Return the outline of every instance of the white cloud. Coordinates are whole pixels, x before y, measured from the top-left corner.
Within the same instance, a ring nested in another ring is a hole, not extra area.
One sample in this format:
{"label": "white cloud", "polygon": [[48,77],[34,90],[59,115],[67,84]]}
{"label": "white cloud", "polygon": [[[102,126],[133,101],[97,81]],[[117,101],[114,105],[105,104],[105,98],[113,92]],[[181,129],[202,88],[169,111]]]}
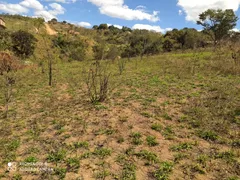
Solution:
{"label": "white cloud", "polygon": [[240,32],[240,30],[236,28],[235,28],[230,31],[234,32]]}
{"label": "white cloud", "polygon": [[44,18],[47,22],[48,21],[54,18],[56,18],[56,16],[55,16],[48,11],[47,10],[43,10],[41,11],[35,11],[34,14],[35,16]]}
{"label": "white cloud", "polygon": [[180,15],[184,14],[183,13],[182,9],[181,11],[180,9],[178,13],[180,14],[178,15]]}
{"label": "white cloud", "polygon": [[171,28],[166,28],[165,30],[164,28],[165,32],[174,30]]}
{"label": "white cloud", "polygon": [[124,4],[124,0],[88,0],[88,2],[90,2],[97,6],[122,6]]}
{"label": "white cloud", "polygon": [[[119,28],[117,29],[122,29],[123,26],[119,25],[113,25],[114,27]],[[107,24],[108,26],[112,26],[112,25],[113,24]]]}
{"label": "white cloud", "polygon": [[143,10],[143,11],[147,8],[145,6],[140,5],[138,6],[134,9]]}
{"label": "white cloud", "polygon": [[115,27],[119,29],[122,29],[123,26],[119,25],[112,25]]}
{"label": "white cloud", "polygon": [[131,9],[126,5],[124,4],[124,0],[86,0],[99,7],[100,13],[111,17],[128,20],[146,20],[150,21],[155,22],[159,21],[158,13],[160,12],[154,10],[152,14],[147,13],[143,8]]}
{"label": "white cloud", "polygon": [[54,18],[56,18],[57,15],[66,13],[65,12],[65,9],[59,4],[55,3],[49,4],[49,7],[47,6],[44,7],[38,0],[24,0],[17,4],[0,3],[0,11],[1,11],[12,14],[25,14],[29,12],[29,10],[33,10],[33,12],[34,16],[41,17],[48,21]]}
{"label": "white cloud", "polygon": [[159,26],[155,26],[144,24],[136,24],[131,28],[134,29],[147,30],[152,31],[164,33],[167,31],[173,30],[170,28],[163,29]]}
{"label": "white cloud", "polygon": [[178,1],[177,5],[181,7],[186,14],[186,20],[189,21],[195,21],[198,19],[199,15],[200,14],[210,8],[213,9],[224,9],[222,10],[228,9],[232,9],[235,11],[237,11],[239,7],[240,3],[240,0],[198,0],[178,0]]}
{"label": "white cloud", "polygon": [[44,0],[47,2],[51,2],[64,3],[74,3],[78,0]]}
{"label": "white cloud", "polygon": [[42,10],[45,8],[43,6],[39,1],[35,0],[25,0],[19,3],[22,7],[23,6],[27,8],[31,8],[37,10]]}
{"label": "white cloud", "polygon": [[64,14],[65,10],[61,5],[56,3],[53,3],[48,5],[53,9],[49,11],[52,15],[55,15]]}
{"label": "white cloud", "polygon": [[49,5],[51,9],[50,9],[47,7],[42,8],[44,9],[36,10],[34,13],[35,16],[41,17],[48,21],[54,18],[57,18],[57,15],[64,14],[65,12],[65,10],[60,4],[54,3],[50,4]]}
{"label": "white cloud", "polygon": [[28,13],[28,9],[18,4],[14,4],[0,3],[0,11],[11,14],[19,14]]}
{"label": "white cloud", "polygon": [[92,25],[90,23],[86,22],[80,22],[75,24],[81,27],[91,27]]}

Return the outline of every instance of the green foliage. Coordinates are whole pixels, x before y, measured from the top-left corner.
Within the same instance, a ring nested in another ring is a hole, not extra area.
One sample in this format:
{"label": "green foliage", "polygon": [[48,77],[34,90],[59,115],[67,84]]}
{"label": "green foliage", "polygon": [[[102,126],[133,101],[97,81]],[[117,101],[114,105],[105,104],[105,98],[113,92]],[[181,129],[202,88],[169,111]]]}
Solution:
{"label": "green foliage", "polygon": [[85,152],[87,153],[83,153],[80,157],[80,159],[85,159],[89,158],[92,154],[91,152]]}
{"label": "green foliage", "polygon": [[122,75],[123,71],[125,70],[126,64],[126,60],[124,59],[120,59],[119,58],[118,63],[119,74]]}
{"label": "green foliage", "polygon": [[123,26],[122,29],[123,32],[132,32],[131,28],[129,28],[125,26]]}
{"label": "green foliage", "polygon": [[121,175],[121,179],[124,180],[136,180],[136,167],[133,163],[129,162],[128,162],[124,164],[123,170]]}
{"label": "green foliage", "polygon": [[98,30],[107,30],[108,29],[108,25],[106,24],[101,24],[98,26]]}
{"label": "green foliage", "polygon": [[15,32],[11,35],[12,43],[12,49],[16,56],[23,58],[27,58],[31,56],[34,52],[35,48],[35,45],[37,41],[35,37],[31,34],[27,32],[20,30],[16,32]]}
{"label": "green foliage", "polygon": [[103,148],[96,148],[93,153],[95,155],[103,159],[104,158],[111,155],[112,152],[111,149]]}
{"label": "green foliage", "polygon": [[135,145],[141,145],[143,142],[141,139],[142,136],[141,133],[137,132],[133,133],[129,136],[132,138],[132,143]]}
{"label": "green foliage", "polygon": [[68,39],[67,36],[61,35],[61,34],[54,38],[53,41],[54,46],[60,48],[62,54],[66,55],[68,57],[73,60],[82,61],[87,59],[87,45],[83,40],[79,39],[78,40],[72,39]]}
{"label": "green foliage", "polygon": [[20,145],[20,140],[16,139],[14,140],[13,140],[6,144],[6,149],[9,151],[16,151],[17,149]]}
{"label": "green foliage", "polygon": [[80,160],[77,158],[68,158],[67,161],[67,166],[70,171],[77,172],[78,168],[79,170],[80,164]]}
{"label": "green foliage", "polygon": [[95,177],[97,178],[95,179],[104,179],[111,174],[108,170],[103,170],[101,171],[96,173]]}
{"label": "green foliage", "polygon": [[12,45],[11,41],[11,37],[10,32],[9,32],[5,30],[0,30],[0,51],[1,51],[9,50],[10,49]]}
{"label": "green foliage", "polygon": [[199,19],[197,22],[197,24],[202,25],[206,33],[207,33],[211,36],[212,40],[216,43],[221,40],[227,35],[228,35],[229,30],[231,30],[235,27],[238,20],[238,17],[237,17],[232,9],[222,10],[220,9],[216,10],[212,9],[208,9],[208,10],[204,12],[199,15]]}
{"label": "green foliage", "polygon": [[174,132],[171,126],[168,126],[164,128],[163,135],[166,139],[170,140],[173,139]]}
{"label": "green foliage", "polygon": [[218,153],[215,155],[215,158],[227,160],[225,161],[229,162],[234,162],[234,158],[236,157],[235,153],[232,151],[226,151]]}
{"label": "green foliage", "polygon": [[97,30],[98,29],[98,25],[94,25],[92,28],[95,30]]}
{"label": "green foliage", "polygon": [[152,136],[147,136],[146,140],[148,145],[151,146],[157,146],[159,144],[156,139],[156,137]]}
{"label": "green foliage", "polygon": [[69,57],[74,60],[82,61],[87,59],[86,52],[86,47],[84,43],[83,42],[79,40],[74,40],[76,41],[73,41],[70,43],[68,47],[69,51]]}
{"label": "green foliage", "polygon": [[37,158],[33,156],[28,156],[30,157],[27,157],[24,161],[28,163],[35,163],[39,160]]}
{"label": "green foliage", "polygon": [[107,46],[106,41],[102,40],[98,43],[98,44],[93,47],[94,57],[95,60],[102,60],[106,58],[108,50],[109,50]]}
{"label": "green foliage", "polygon": [[109,50],[106,56],[106,59],[115,60],[117,57],[118,59],[119,54],[120,56],[120,51],[118,47],[115,45],[111,45],[113,46],[110,46]]}
{"label": "green foliage", "polygon": [[57,19],[55,18],[54,18],[50,20],[49,23],[53,23],[54,24],[58,23]]}
{"label": "green foliage", "polygon": [[63,168],[55,168],[54,170],[55,174],[60,178],[58,179],[64,179],[66,175],[67,171],[67,169]]}
{"label": "green foliage", "polygon": [[172,171],[173,167],[173,163],[169,162],[162,162],[160,165],[159,169],[154,172],[154,177],[158,180],[167,180],[169,179],[169,175]]}
{"label": "green foliage", "polygon": [[205,47],[206,45],[206,41],[208,40],[208,36],[201,32],[198,32],[196,29],[192,28],[184,28],[184,29],[177,30],[179,29],[173,29],[172,31],[168,31],[164,36],[165,40],[163,46],[163,50],[167,52],[178,49],[191,49]]}
{"label": "green foliage", "polygon": [[201,174],[205,174],[205,172],[203,168],[198,164],[193,164],[190,166],[191,170],[191,171],[200,173]]}
{"label": "green foliage", "polygon": [[45,20],[42,18],[37,18],[33,19],[34,26],[37,28],[38,31],[40,27],[44,25]]}
{"label": "green foliage", "polygon": [[64,150],[60,150],[56,151],[53,151],[48,155],[47,160],[50,162],[59,162],[63,161],[66,155],[66,151]]}
{"label": "green foliage", "polygon": [[147,160],[150,164],[155,163],[157,163],[159,160],[156,154],[152,152],[146,150],[142,150],[139,152],[135,153],[136,156],[142,159]]}
{"label": "green foliage", "polygon": [[207,130],[203,131],[199,131],[198,133],[199,137],[200,137],[208,141],[216,141],[219,137],[215,132],[211,131],[205,131]]}
{"label": "green foliage", "polygon": [[166,52],[171,52],[173,49],[173,42],[169,39],[165,39],[163,43],[163,50]]}
{"label": "green foliage", "polygon": [[77,148],[83,148],[88,149],[89,145],[89,143],[85,141],[81,142],[78,142],[74,143],[74,147]]}
{"label": "green foliage", "polygon": [[156,131],[161,132],[163,128],[163,126],[162,125],[158,123],[154,123],[153,125],[152,123],[151,129],[155,130]]}
{"label": "green foliage", "polygon": [[127,48],[126,50],[129,51],[124,54],[128,54],[131,53],[130,56],[132,57],[137,56],[141,56],[141,59],[144,55],[149,54],[154,54],[159,53],[160,49],[161,40],[160,39],[160,34],[158,34],[145,30],[134,30],[132,34],[129,41],[129,42],[131,50],[130,52]]}
{"label": "green foliage", "polygon": [[67,47],[69,44],[69,42],[64,38],[66,37],[61,34],[60,34],[55,38],[54,37],[53,41],[54,46],[61,48],[63,52],[64,52],[64,51]]}
{"label": "green foliage", "polygon": [[22,180],[23,178],[22,179],[22,175],[18,174],[15,174],[12,179],[15,180]]}
{"label": "green foliage", "polygon": [[173,151],[175,151],[188,150],[192,149],[192,147],[193,143],[189,143],[185,142],[187,143],[181,143],[177,145],[171,147],[170,150]]}
{"label": "green foliage", "polygon": [[209,157],[206,155],[201,155],[197,157],[197,162],[205,166],[206,166],[206,162],[208,161]]}
{"label": "green foliage", "polygon": [[226,180],[239,180],[239,177],[237,176],[233,176],[231,177],[230,177]]}

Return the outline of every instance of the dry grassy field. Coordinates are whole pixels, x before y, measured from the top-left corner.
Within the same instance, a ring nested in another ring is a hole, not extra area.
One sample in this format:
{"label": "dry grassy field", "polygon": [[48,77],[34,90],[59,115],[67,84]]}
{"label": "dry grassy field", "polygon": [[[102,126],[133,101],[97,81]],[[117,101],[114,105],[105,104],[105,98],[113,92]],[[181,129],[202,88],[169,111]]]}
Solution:
{"label": "dry grassy field", "polygon": [[[197,179],[201,180],[214,179],[238,180],[240,176],[240,75],[240,65],[235,64],[227,55],[218,55],[206,52],[199,52],[186,54],[166,54],[157,56],[131,59],[130,60],[102,61],[100,65],[109,76],[108,83],[108,99],[102,103],[91,103],[88,88],[89,72],[94,70],[95,65],[91,61],[77,62],[58,62],[53,65],[53,86],[49,88],[47,73],[43,74],[41,68],[33,66],[17,72],[17,79],[13,89],[13,97],[9,107],[8,118],[0,118],[0,179],[26,180],[31,179],[53,179],[86,180],[97,179],[108,180],[112,179],[129,180],[168,180]],[[20,169],[40,162],[47,163],[47,168],[52,171],[26,171]],[[1,116],[4,116],[4,86],[1,86],[0,103]],[[8,169],[8,162],[17,162],[17,169]]]}

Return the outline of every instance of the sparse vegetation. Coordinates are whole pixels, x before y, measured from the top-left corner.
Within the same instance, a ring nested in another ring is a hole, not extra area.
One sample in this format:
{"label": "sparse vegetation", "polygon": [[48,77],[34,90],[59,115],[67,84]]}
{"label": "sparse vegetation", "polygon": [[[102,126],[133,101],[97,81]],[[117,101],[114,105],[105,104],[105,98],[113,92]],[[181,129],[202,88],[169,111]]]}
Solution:
{"label": "sparse vegetation", "polygon": [[92,103],[102,102],[105,101],[108,95],[109,91],[109,83],[111,74],[107,72],[107,67],[106,67],[98,61],[96,61],[89,70],[88,73],[88,77],[86,78],[87,92],[88,95]]}
{"label": "sparse vegetation", "polygon": [[[215,11],[208,11],[201,15],[202,24],[209,33],[201,32],[191,28],[174,29],[163,34],[142,30],[132,30],[126,27],[121,29],[104,24],[88,29],[76,26],[67,22],[59,22],[53,18],[47,25],[56,31],[59,35],[48,35],[41,19],[12,15],[1,15],[6,21],[7,29],[0,32],[0,138],[0,179],[121,179],[125,180],[148,179],[157,179],[161,180],[174,179],[239,179],[239,150],[240,94],[239,33],[234,32],[228,33],[223,29],[224,34],[209,29],[205,17],[211,13],[219,22],[226,12],[230,16],[231,26],[224,26],[228,30],[234,26],[235,18],[231,11],[219,11],[221,17],[216,17]],[[9,162],[39,163],[46,162],[48,167],[53,168],[52,172],[34,172],[8,171],[7,167]],[[23,44],[19,44],[19,33],[28,38],[22,40]],[[213,39],[219,41],[214,44]]]}
{"label": "sparse vegetation", "polygon": [[160,163],[160,165],[159,169],[157,169],[154,173],[154,177],[158,180],[165,180],[169,179],[169,175],[172,171],[173,167],[173,164],[170,162],[164,162]]}
{"label": "sparse vegetation", "polygon": [[142,137],[141,133],[137,132],[133,133],[129,136],[132,138],[132,143],[135,145],[141,145],[143,142],[144,141],[140,138]]}
{"label": "sparse vegetation", "polygon": [[151,146],[157,146],[159,144],[156,139],[156,137],[152,136],[147,136],[146,140],[148,145]]}
{"label": "sparse vegetation", "polygon": [[153,163],[157,163],[159,160],[156,154],[152,152],[146,150],[142,150],[139,152],[135,153],[136,156],[140,158],[149,161],[147,162],[151,164]]}
{"label": "sparse vegetation", "polygon": [[161,124],[157,123],[153,124],[152,124],[151,128],[156,131],[159,132],[161,132],[163,128]]}

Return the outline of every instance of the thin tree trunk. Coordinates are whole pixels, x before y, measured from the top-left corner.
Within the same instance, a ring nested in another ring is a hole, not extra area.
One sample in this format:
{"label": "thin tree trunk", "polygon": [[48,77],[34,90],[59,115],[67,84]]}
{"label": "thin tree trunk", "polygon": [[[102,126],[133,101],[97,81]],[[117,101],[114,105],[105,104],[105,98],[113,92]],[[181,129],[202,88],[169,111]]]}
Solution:
{"label": "thin tree trunk", "polygon": [[5,118],[8,119],[9,105],[9,103],[11,99],[12,91],[12,87],[10,83],[10,81],[8,77],[6,77],[6,88],[7,88],[5,96]]}
{"label": "thin tree trunk", "polygon": [[50,57],[49,62],[49,86],[52,86],[52,61]]}
{"label": "thin tree trunk", "polygon": [[43,38],[45,45],[47,49],[48,62],[49,74],[48,73],[49,77],[49,86],[52,86],[52,75],[53,77],[52,72],[52,57],[50,55],[49,49],[48,49],[46,41],[43,35]]}

